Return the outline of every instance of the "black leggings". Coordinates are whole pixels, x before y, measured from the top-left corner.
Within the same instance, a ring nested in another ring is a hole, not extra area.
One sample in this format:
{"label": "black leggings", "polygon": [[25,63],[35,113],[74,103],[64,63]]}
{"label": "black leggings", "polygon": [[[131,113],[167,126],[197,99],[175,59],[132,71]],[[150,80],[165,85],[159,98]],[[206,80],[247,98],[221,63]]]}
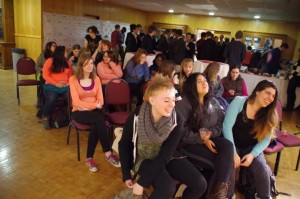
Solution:
{"label": "black leggings", "polygon": [[106,152],[111,151],[111,149],[107,127],[105,124],[105,116],[101,109],[96,109],[92,111],[76,111],[72,113],[72,115],[73,119],[83,124],[89,124],[91,129],[90,130],[89,139],[88,137],[87,156],[85,157],[89,158],[93,157],[98,140],[101,143],[103,151]]}
{"label": "black leggings", "polygon": [[[185,158],[181,159],[175,159],[170,161],[167,166],[166,169],[162,169],[160,173],[155,177],[152,183],[153,189],[150,199],[167,199],[172,198],[175,192],[176,188],[176,180],[186,185],[187,187],[183,193],[183,199],[198,199],[202,196],[206,189],[207,185],[205,178],[202,175],[195,167],[192,163],[191,163]],[[147,174],[147,170],[143,168],[143,162],[139,170],[139,175],[143,175],[143,173]]]}
{"label": "black leggings", "polygon": [[222,137],[218,137],[211,139],[214,143],[216,146],[217,153],[216,154],[212,152],[203,144],[194,144],[185,146],[186,150],[187,150],[192,153],[198,155],[207,159],[213,162],[215,167],[216,175],[216,181],[221,182],[226,182],[229,180],[230,172],[232,171],[233,165],[233,146],[231,142]]}
{"label": "black leggings", "polygon": [[173,178],[186,185],[187,187],[184,191],[182,197],[184,199],[198,199],[204,194],[207,187],[207,183],[205,178],[197,168],[189,161],[185,158],[181,159],[175,159],[170,162],[167,166],[167,169],[169,173]]}

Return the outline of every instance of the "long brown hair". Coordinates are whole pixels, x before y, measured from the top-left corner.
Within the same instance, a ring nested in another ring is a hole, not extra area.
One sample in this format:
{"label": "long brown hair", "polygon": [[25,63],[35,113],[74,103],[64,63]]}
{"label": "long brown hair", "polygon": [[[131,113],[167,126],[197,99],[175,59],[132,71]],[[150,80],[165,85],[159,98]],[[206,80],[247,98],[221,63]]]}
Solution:
{"label": "long brown hair", "polygon": [[135,66],[140,63],[141,58],[142,54],[148,55],[147,54],[147,53],[144,49],[140,48],[139,48],[131,59],[134,63],[134,67]]}
{"label": "long brown hair", "polygon": [[[82,53],[79,58],[76,69],[75,74],[75,75],[78,80],[83,79],[84,75],[83,74],[83,67],[91,60],[93,60],[91,55],[88,53]],[[89,78],[92,79],[94,79],[96,77],[96,73],[95,66],[94,64],[93,70],[90,74]]]}
{"label": "long brown hair", "polygon": [[209,83],[212,82],[215,86],[218,82],[218,75],[220,68],[220,64],[216,62],[211,62],[213,63],[210,63],[204,71],[203,73],[206,77],[207,78]]}
{"label": "long brown hair", "polygon": [[252,104],[254,103],[256,96],[256,92],[265,90],[267,88],[271,88],[275,89],[275,94],[274,101],[267,106],[268,107],[263,107],[255,114],[254,123],[254,127],[253,131],[255,134],[255,138],[259,141],[260,141],[265,138],[270,131],[271,133],[271,137],[273,137],[274,128],[278,125],[278,116],[276,110],[276,105],[278,98],[278,92],[277,88],[273,82],[268,80],[261,80],[257,85],[248,99],[249,103]]}
{"label": "long brown hair", "polygon": [[175,70],[176,65],[174,61],[170,60],[164,60],[160,66],[159,65],[158,72],[164,76],[168,76],[171,80],[173,78],[172,75]]}

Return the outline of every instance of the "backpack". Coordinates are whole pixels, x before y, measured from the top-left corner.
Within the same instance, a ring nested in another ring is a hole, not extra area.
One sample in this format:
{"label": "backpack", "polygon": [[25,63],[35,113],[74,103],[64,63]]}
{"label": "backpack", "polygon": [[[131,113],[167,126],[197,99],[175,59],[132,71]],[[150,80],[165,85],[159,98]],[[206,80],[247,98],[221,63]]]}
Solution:
{"label": "backpack", "polygon": [[[244,195],[245,199],[255,199],[256,191],[254,183],[254,178],[251,172],[246,168],[241,168],[240,173],[239,181],[237,182],[236,186],[239,192],[243,195]],[[275,176],[269,166],[268,167],[268,168],[270,176],[270,186],[271,196],[274,197],[278,196],[279,194],[282,195],[291,196],[291,194],[283,192],[279,192],[277,189],[276,184],[276,180]]]}
{"label": "backpack", "polygon": [[53,112],[49,118],[50,124],[52,128],[60,128],[66,126],[70,125],[69,124],[69,119],[68,115],[66,111],[63,107],[55,107],[54,111]]}

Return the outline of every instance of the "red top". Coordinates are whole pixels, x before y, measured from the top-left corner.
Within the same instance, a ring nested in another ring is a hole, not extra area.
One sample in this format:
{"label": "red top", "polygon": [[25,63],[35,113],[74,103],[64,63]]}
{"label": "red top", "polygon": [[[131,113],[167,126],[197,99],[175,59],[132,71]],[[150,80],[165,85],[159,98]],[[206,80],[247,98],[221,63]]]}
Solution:
{"label": "red top", "polygon": [[247,51],[246,54],[246,55],[243,61],[243,64],[248,65],[249,65],[252,57],[252,52],[251,51]]}

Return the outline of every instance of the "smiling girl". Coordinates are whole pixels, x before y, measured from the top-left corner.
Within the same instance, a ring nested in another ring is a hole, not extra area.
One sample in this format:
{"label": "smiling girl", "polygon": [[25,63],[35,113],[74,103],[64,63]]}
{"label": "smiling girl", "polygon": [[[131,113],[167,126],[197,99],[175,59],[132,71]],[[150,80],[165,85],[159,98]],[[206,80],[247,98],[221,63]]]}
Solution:
{"label": "smiling girl", "polygon": [[[234,160],[235,168],[242,166],[247,167],[254,176],[254,183],[257,193],[257,198],[266,199],[271,198],[270,191],[270,177],[269,170],[264,157],[263,152],[269,144],[275,127],[277,126],[278,118],[275,110],[278,97],[278,92],[276,87],[272,81],[264,80],[259,82],[249,97],[236,97],[231,103],[227,111],[223,125],[223,129],[224,137],[234,144]],[[231,183],[231,189],[233,189],[234,183]]]}

